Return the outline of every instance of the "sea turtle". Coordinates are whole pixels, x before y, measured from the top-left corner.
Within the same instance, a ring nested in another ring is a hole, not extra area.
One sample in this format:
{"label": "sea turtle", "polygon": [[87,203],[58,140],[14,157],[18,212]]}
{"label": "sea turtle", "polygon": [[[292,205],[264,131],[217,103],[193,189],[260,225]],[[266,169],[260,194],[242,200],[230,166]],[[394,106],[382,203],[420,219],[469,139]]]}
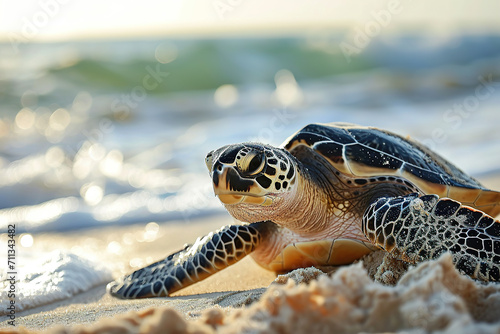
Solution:
{"label": "sea turtle", "polygon": [[232,216],[246,224],[226,226],[199,239],[194,243],[160,261],[150,265],[108,285],[108,291],[118,298],[139,298],[164,296],[197,282],[238,261],[250,254],[256,262],[265,268],[279,272],[310,266],[334,266],[348,264],[377,249],[384,250],[396,258],[413,264],[435,258],[446,252],[450,252],[457,269],[472,278],[484,281],[500,281],[500,222],[493,218],[500,212],[500,192],[489,190],[446,160],[418,142],[381,129],[342,123],[308,125],[289,137],[280,148],[258,143],[247,143],[228,145],[208,153],[206,162],[213,184],[214,192]]}

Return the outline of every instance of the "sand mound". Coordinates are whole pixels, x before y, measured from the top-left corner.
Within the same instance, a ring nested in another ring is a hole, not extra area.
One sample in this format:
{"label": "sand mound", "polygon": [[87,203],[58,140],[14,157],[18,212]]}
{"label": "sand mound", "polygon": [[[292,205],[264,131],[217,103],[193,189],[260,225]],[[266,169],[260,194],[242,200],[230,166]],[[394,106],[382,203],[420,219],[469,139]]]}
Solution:
{"label": "sand mound", "polygon": [[450,333],[500,333],[500,283],[481,284],[459,274],[455,269],[449,255],[445,254],[439,259],[409,269],[394,286],[383,285],[371,279],[366,269],[359,263],[340,269],[331,276],[321,275],[309,284],[295,284],[291,278],[285,285],[273,284],[262,296],[259,301],[245,308],[224,310],[216,307],[204,313],[199,320],[187,321],[175,311],[165,308],[155,308],[140,312],[133,312],[116,318],[104,320],[89,328],[77,327],[70,329],[54,329],[50,333],[101,333],[105,332],[124,333],[255,333],[277,332],[284,333],[311,333],[334,332],[350,333],[367,332],[394,332],[417,333],[431,332]]}

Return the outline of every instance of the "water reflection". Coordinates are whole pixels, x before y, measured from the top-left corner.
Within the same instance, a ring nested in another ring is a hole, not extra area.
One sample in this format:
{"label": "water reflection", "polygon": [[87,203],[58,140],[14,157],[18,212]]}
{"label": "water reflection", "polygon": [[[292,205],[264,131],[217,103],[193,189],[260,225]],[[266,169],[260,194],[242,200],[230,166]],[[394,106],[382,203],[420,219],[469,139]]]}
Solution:
{"label": "water reflection", "polygon": [[237,102],[239,97],[237,88],[233,85],[222,85],[215,90],[214,96],[214,100],[217,105],[221,107],[225,108],[229,107],[233,105]]}
{"label": "water reflection", "polygon": [[33,236],[30,234],[22,234],[19,239],[22,247],[28,248],[33,246],[34,240]]}
{"label": "water reflection", "polygon": [[27,108],[22,108],[17,114],[15,118],[15,123],[17,127],[21,130],[27,130],[31,129],[35,122],[35,118],[36,118],[35,114],[31,109]]}

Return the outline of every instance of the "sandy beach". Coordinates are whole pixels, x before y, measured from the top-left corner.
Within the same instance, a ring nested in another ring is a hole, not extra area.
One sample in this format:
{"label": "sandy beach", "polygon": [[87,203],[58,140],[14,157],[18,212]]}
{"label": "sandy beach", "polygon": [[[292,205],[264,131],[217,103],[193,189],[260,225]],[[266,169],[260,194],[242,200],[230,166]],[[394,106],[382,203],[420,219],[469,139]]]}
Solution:
{"label": "sandy beach", "polygon": [[[267,289],[277,276],[259,267],[250,257],[203,281],[183,290],[168,298],[136,300],[118,300],[107,294],[103,284],[73,297],[16,313],[16,327],[9,326],[5,316],[1,317],[0,328],[3,332],[21,332],[47,330],[52,333],[114,332],[118,333],[151,332],[290,332],[301,333],[341,331],[346,332],[404,332],[419,333],[437,331],[444,333],[500,333],[500,285],[492,283],[487,285],[474,282],[455,271],[448,256],[411,268],[396,286],[386,286],[372,280],[370,273],[359,263],[337,270],[333,275],[322,275],[308,284],[295,284],[282,277],[278,280],[285,285],[274,284]],[[133,269],[129,265],[130,258],[143,258],[146,264],[162,258],[202,235],[223,225],[232,223],[232,219],[226,215],[197,220],[159,224],[156,238],[147,242],[134,242],[117,254],[109,254],[109,244],[114,240],[120,240],[127,236],[144,234],[144,225],[103,228],[61,235],[54,233],[38,236],[36,246],[45,249],[71,249],[76,245],[92,242],[94,246],[101,249],[106,262],[116,264],[112,268],[114,278]],[[484,185],[493,189],[500,189],[500,176],[481,178]],[[316,276],[317,272],[308,270],[294,272],[299,278],[309,280],[308,275]],[[366,259],[368,266],[375,263],[375,259]]]}
{"label": "sandy beach", "polygon": [[[225,299],[243,290],[252,290],[268,286],[276,278],[275,274],[261,268],[249,257],[218,274],[174,294],[169,298],[148,299],[140,300],[120,300],[112,297],[106,293],[106,284],[95,287],[91,290],[62,301],[23,311],[16,314],[16,323],[20,326],[24,326],[30,329],[45,329],[55,325],[90,324],[103,317],[108,317],[134,310],[139,310],[154,306],[169,306],[183,313],[188,317],[196,317],[205,309],[219,305],[223,307],[232,304]],[[185,222],[172,222],[160,226],[159,233],[162,236],[151,242],[137,242],[130,248],[117,257],[117,261],[129,262],[131,258],[146,258],[151,261],[158,260],[183,247],[184,243],[193,242],[198,236],[203,235],[224,225],[232,223],[232,219],[227,216],[210,218],[189,222],[187,227]],[[108,254],[107,245],[114,240],[118,240],[125,235],[139,235],[144,233],[144,225],[119,228],[115,227],[107,229],[91,230],[84,232],[60,235],[49,234],[37,237],[38,247],[45,249],[52,247],[59,249],[71,249],[73,245],[88,243],[91,237],[96,248],[102,247],[102,252]],[[9,328],[3,316],[0,328]],[[119,269],[113,272],[114,277],[118,277],[123,274]],[[133,270],[129,267],[123,272],[129,272]],[[53,243],[57,239],[57,245]]]}

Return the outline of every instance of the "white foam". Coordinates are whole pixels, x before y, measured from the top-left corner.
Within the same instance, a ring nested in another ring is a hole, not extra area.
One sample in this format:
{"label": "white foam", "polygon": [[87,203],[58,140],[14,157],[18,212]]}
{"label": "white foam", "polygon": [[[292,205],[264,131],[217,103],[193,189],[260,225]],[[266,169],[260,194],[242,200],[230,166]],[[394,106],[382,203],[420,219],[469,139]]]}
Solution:
{"label": "white foam", "polygon": [[[111,272],[103,266],[68,252],[55,251],[42,256],[38,255],[36,259],[35,257],[30,261],[24,261],[23,267],[20,267],[16,276],[15,291],[15,303],[16,311],[20,311],[68,298],[77,294],[88,290],[100,284],[106,283],[112,279]],[[0,310],[0,314],[5,314],[6,306],[9,302],[8,293],[10,283],[8,280],[9,276],[2,268],[0,287],[0,299],[3,305]]]}

